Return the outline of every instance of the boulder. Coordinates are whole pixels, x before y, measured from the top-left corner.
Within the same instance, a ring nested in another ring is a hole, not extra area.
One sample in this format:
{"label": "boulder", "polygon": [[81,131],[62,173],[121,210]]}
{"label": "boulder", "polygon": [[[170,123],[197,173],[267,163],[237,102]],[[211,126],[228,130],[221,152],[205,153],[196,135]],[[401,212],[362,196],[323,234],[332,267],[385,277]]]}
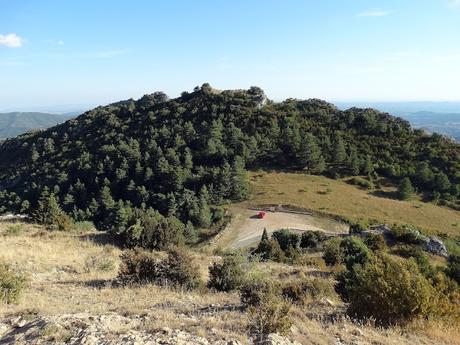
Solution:
{"label": "boulder", "polygon": [[424,243],[424,248],[427,252],[444,257],[448,257],[448,253],[447,249],[445,245],[439,238],[433,236],[428,238],[427,238]]}

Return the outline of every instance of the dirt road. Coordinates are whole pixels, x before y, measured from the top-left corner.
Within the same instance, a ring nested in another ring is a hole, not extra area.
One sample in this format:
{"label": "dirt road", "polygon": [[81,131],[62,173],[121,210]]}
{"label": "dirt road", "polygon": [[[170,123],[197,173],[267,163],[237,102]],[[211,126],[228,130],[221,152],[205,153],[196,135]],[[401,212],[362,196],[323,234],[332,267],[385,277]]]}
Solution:
{"label": "dirt road", "polygon": [[231,248],[242,248],[257,243],[260,239],[264,228],[266,228],[269,234],[277,230],[284,228],[295,229],[300,232],[308,230],[315,230],[338,233],[347,233],[349,228],[347,224],[328,218],[318,216],[295,214],[279,212],[267,212],[265,217],[262,219],[255,217],[258,212],[242,208],[235,207],[228,210],[234,215],[234,219],[225,231],[226,232],[221,241],[225,241],[225,245]]}

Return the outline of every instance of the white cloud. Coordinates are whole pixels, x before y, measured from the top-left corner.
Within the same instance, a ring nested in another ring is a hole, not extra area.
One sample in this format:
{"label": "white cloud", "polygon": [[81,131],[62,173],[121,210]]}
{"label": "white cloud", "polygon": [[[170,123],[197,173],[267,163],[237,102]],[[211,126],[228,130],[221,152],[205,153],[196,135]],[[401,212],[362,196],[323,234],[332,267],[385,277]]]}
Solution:
{"label": "white cloud", "polygon": [[390,13],[389,11],[377,10],[369,10],[371,11],[367,11],[359,13],[355,16],[360,17],[381,17],[389,15]]}
{"label": "white cloud", "polygon": [[23,43],[23,39],[14,33],[9,33],[9,34],[2,35],[4,34],[0,34],[0,45],[1,45],[12,48],[17,48],[21,47]]}
{"label": "white cloud", "polygon": [[449,0],[449,6],[452,8],[460,8],[460,0]]}
{"label": "white cloud", "polygon": [[58,43],[58,45],[64,45],[64,41],[62,40],[60,40],[56,43]]}

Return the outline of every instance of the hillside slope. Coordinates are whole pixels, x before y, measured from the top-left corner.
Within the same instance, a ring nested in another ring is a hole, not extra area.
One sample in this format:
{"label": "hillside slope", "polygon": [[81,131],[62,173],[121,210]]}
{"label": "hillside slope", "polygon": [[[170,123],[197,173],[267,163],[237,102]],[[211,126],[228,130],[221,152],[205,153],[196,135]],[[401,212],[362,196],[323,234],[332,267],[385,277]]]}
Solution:
{"label": "hillside slope", "polygon": [[460,235],[460,213],[451,209],[423,202],[416,199],[405,201],[397,200],[385,197],[384,189],[380,191],[360,189],[342,180],[334,180],[326,177],[301,174],[285,173],[251,173],[252,198],[241,205],[286,204],[293,205],[321,213],[345,218],[353,221],[364,220],[374,220],[378,222],[390,224],[397,223],[402,224],[406,223],[419,227],[428,233],[456,235]]}
{"label": "hillside slope", "polygon": [[184,93],[180,98],[170,99],[163,93],[148,94],[137,101],[129,100],[94,109],[77,118],[42,132],[25,135],[0,143],[0,204],[3,210],[33,213],[40,197],[52,193],[67,213],[77,220],[91,219],[101,228],[121,232],[126,228],[125,215],[136,209],[153,208],[169,218],[169,224],[188,223],[196,227],[207,227],[213,222],[215,211],[209,206],[247,198],[248,190],[245,168],[272,167],[337,177],[363,174],[375,178],[385,176],[395,183],[407,176],[427,200],[434,199],[452,207],[457,207],[460,193],[460,145],[440,136],[428,136],[421,131],[413,130],[406,121],[371,109],[352,109],[341,111],[331,104],[318,100],[287,100],[278,104],[268,100],[261,89],[217,91],[206,84],[191,93]]}
{"label": "hillside slope", "polygon": [[[251,319],[241,307],[238,293],[192,291],[149,285],[119,287],[111,283],[116,276],[122,250],[112,243],[110,237],[103,233],[92,230],[81,232],[48,232],[43,227],[21,223],[10,224],[3,221],[0,225],[0,251],[4,259],[14,263],[22,271],[28,275],[30,282],[18,304],[1,305],[0,314],[0,344],[34,344],[200,344],[242,345],[255,343],[248,330]],[[310,301],[308,307],[294,307],[294,326],[287,338],[305,345],[352,344],[385,344],[398,345],[459,344],[458,331],[425,326],[412,331],[396,328],[382,329],[355,323],[344,317],[332,318],[331,315],[339,315],[344,310],[339,301],[329,302],[322,299]],[[318,268],[309,266],[291,266],[275,263],[262,263],[260,268],[270,273],[277,281],[293,279],[311,279]],[[219,258],[195,254],[193,259],[200,263],[203,277],[207,275],[207,266]],[[292,344],[281,337],[282,342],[268,342],[267,344]],[[318,276],[318,281],[329,281]]]}

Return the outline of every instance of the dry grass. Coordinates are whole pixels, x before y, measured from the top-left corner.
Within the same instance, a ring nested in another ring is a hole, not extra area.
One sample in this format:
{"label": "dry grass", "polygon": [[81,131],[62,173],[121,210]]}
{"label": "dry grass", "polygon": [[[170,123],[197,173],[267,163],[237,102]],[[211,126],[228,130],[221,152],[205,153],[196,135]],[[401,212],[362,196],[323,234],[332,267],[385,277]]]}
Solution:
{"label": "dry grass", "polygon": [[372,219],[390,224],[395,223],[405,223],[412,224],[430,233],[446,233],[450,235],[458,235],[460,231],[460,213],[454,210],[428,203],[424,203],[417,200],[411,201],[402,201],[375,196],[364,190],[360,189],[341,180],[335,180],[320,176],[315,176],[303,174],[283,173],[258,173],[252,172],[251,176],[252,195],[251,200],[244,202],[243,206],[258,204],[289,204],[328,214],[347,218],[353,220],[366,219]]}
{"label": "dry grass", "polygon": [[[149,285],[137,287],[114,287],[110,283],[117,273],[121,249],[108,243],[98,243],[100,234],[93,232],[84,234],[52,232],[44,232],[40,227],[20,223],[22,232],[13,235],[3,236],[0,242],[0,256],[28,273],[30,280],[30,285],[17,305],[2,306],[0,313],[2,320],[20,314],[33,318],[36,313],[48,316],[67,314],[88,313],[94,315],[113,313],[124,315],[149,315],[149,321],[139,326],[139,330],[155,331],[165,327],[182,330],[205,337],[211,341],[219,339],[235,339],[247,345],[250,341],[247,329],[251,321],[245,313],[239,309],[239,296],[235,293],[214,293],[207,291],[188,292]],[[332,322],[331,315],[341,315],[343,308],[337,300],[337,306],[326,306],[320,301],[312,301],[307,307],[293,307],[294,325],[290,337],[304,344],[333,344],[340,338],[344,343],[379,344],[412,344],[419,345],[438,343],[455,344],[458,334],[451,330],[424,327],[424,334],[419,336],[420,325],[405,333],[398,329],[384,330],[356,325],[345,319]],[[256,268],[276,279],[314,278],[318,270],[312,267],[292,266],[274,263],[257,263]],[[195,259],[200,263],[202,276],[206,279],[208,265],[216,258],[203,254],[196,254]],[[10,224],[0,223],[0,234],[4,233]],[[49,330],[50,336],[56,337],[54,330]],[[120,327],[116,332],[125,332]]]}

